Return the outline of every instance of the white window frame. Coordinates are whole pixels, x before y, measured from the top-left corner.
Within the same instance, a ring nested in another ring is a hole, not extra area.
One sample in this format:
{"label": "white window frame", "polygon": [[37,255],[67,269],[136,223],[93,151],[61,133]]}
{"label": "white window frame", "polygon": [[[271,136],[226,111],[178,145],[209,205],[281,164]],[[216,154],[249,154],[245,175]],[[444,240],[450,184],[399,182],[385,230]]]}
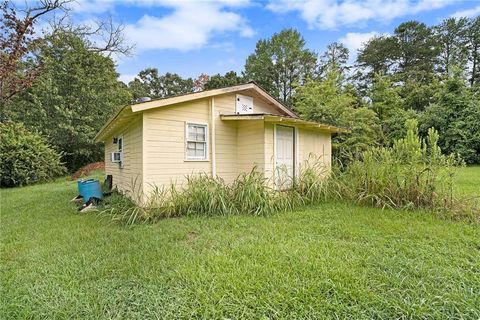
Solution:
{"label": "white window frame", "polygon": [[[209,136],[210,136],[208,123],[204,123],[195,121],[186,121],[185,124],[185,142],[184,146],[185,152],[185,161],[209,161]],[[199,143],[198,141],[188,140],[188,130],[189,126],[200,126],[205,127],[205,142],[204,156],[200,157],[195,156],[193,157],[188,155],[188,142],[192,142]]]}

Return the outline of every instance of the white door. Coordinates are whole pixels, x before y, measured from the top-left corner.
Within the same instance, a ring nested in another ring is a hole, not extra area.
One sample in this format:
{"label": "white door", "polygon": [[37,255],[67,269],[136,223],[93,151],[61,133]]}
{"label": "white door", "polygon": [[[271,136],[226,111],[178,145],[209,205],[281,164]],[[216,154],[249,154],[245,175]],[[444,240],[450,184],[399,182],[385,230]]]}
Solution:
{"label": "white door", "polygon": [[275,172],[276,180],[276,184],[279,189],[285,189],[291,186],[294,178],[294,128],[286,126],[276,125],[276,168]]}

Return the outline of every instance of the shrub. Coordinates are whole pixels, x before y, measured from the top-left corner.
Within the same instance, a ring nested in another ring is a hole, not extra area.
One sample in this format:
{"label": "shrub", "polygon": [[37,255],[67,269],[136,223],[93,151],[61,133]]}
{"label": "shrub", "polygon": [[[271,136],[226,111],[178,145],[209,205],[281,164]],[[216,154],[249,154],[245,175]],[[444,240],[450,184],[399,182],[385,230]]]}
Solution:
{"label": "shrub", "polygon": [[0,165],[1,187],[7,187],[20,186],[35,182],[47,180],[65,173],[66,171],[60,160],[61,155],[51,148],[41,136],[35,133],[27,131],[22,124],[9,122],[7,123],[0,123]]}
{"label": "shrub", "polygon": [[409,120],[406,125],[408,129],[406,137],[396,141],[392,148],[372,148],[364,152],[361,158],[351,162],[344,172],[338,174],[336,178],[339,182],[339,192],[343,198],[350,199],[357,203],[391,208],[412,209],[422,208],[431,210],[450,217],[474,217],[476,209],[467,205],[464,201],[455,197],[453,181],[456,166],[464,164],[456,155],[443,155],[438,145],[438,134],[433,128],[428,131],[428,136],[426,140],[419,138],[416,120]]}

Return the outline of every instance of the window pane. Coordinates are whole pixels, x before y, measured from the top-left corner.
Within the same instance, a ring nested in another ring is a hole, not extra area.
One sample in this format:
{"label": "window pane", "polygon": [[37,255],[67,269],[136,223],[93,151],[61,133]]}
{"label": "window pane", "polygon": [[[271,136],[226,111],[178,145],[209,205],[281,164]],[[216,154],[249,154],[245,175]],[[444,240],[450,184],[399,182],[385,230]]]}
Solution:
{"label": "window pane", "polygon": [[196,157],[199,157],[204,158],[205,152],[204,154],[204,150],[201,150],[197,149],[196,152]]}
{"label": "window pane", "polygon": [[205,127],[198,126],[196,129],[196,141],[205,141]]}
{"label": "window pane", "polygon": [[195,149],[187,149],[187,156],[190,157],[195,157],[195,153],[196,153]]}
{"label": "window pane", "polygon": [[197,134],[196,137],[196,141],[205,141],[205,136],[202,132],[202,134]]}
{"label": "window pane", "polygon": [[195,140],[196,132],[195,127],[190,125],[188,127],[188,140]]}
{"label": "window pane", "polygon": [[204,125],[188,124],[187,131],[187,137],[186,154],[187,158],[198,159],[206,159],[206,152],[207,146],[206,141],[207,127]]}

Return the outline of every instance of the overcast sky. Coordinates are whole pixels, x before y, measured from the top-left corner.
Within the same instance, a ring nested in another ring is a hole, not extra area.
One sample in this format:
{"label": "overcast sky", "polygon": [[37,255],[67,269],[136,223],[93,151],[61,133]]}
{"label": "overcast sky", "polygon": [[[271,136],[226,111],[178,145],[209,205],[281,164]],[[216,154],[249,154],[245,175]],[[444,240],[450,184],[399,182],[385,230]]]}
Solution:
{"label": "overcast sky", "polygon": [[135,44],[135,49],[132,57],[117,60],[117,69],[121,75],[121,80],[128,82],[141,70],[148,67],[157,67],[161,73],[174,72],[184,77],[196,77],[202,72],[210,74],[223,73],[230,70],[241,71],[247,56],[254,50],[256,41],[262,38],[267,38],[284,28],[293,27],[300,31],[307,41],[307,47],[321,54],[329,43],[340,40],[349,48],[353,56],[362,43],[374,35],[391,33],[399,23],[409,20],[418,20],[430,25],[436,24],[445,18],[452,16],[467,16],[472,17],[480,15],[480,0],[461,1],[457,0],[421,0],[417,1],[403,0],[355,0],[259,1],[237,0],[200,1],[124,0],[84,0],[73,4],[73,17],[79,21],[87,21],[111,15],[114,20],[125,24],[125,33],[129,42]]}

